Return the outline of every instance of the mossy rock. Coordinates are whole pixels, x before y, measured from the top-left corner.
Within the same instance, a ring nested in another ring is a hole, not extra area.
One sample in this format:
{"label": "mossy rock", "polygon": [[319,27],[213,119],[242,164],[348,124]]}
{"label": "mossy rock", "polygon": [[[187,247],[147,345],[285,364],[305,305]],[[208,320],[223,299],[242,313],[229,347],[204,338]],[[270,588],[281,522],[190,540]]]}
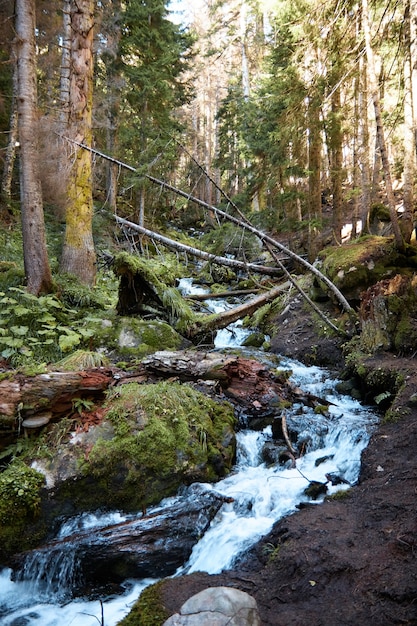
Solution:
{"label": "mossy rock", "polygon": [[417,346],[417,275],[412,278],[398,274],[394,278],[381,281],[371,287],[363,294],[360,312],[362,331],[360,341],[361,349],[368,354],[374,354],[380,351],[390,351],[403,354],[415,353]]}
{"label": "mossy rock", "polygon": [[100,425],[91,427],[87,433],[81,433],[54,449],[52,460],[38,458],[36,466],[44,471],[51,488],[43,505],[50,525],[54,518],[102,508],[137,511],[159,502],[165,497],[175,494],[181,485],[196,482],[214,482],[229,472],[235,459],[236,446],[234,430],[235,417],[231,404],[224,402],[216,402],[186,384],[163,382],[154,384],[128,383],[112,389],[106,403],[106,417]]}
{"label": "mossy rock", "polygon": [[131,357],[139,359],[158,350],[176,350],[186,348],[191,344],[183,337],[168,323],[160,320],[145,320],[135,317],[121,317],[109,314],[103,319],[97,319],[94,324],[94,342],[96,348],[102,348],[110,352],[114,352],[121,356]]}
{"label": "mossy rock", "polygon": [[353,242],[342,246],[336,246],[327,248],[318,255],[322,263],[321,270],[341,291],[348,299],[359,301],[362,292],[370,286],[383,279],[390,278],[399,273],[406,275],[412,273],[412,268],[417,268],[417,249],[411,246],[408,247],[404,255],[397,250],[392,237],[381,237],[365,236]]}

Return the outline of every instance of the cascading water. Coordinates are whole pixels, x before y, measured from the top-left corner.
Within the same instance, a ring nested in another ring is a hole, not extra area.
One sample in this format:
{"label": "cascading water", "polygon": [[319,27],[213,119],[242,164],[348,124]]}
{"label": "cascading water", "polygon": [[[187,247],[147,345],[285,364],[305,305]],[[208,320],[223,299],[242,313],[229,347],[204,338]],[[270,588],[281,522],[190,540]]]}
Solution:
{"label": "cascading water", "polygon": [[[297,433],[297,440],[304,442],[304,455],[296,461],[296,466],[273,464],[269,467],[263,460],[263,449],[272,439],[270,426],[261,432],[245,429],[238,433],[238,451],[236,468],[232,474],[213,486],[205,485],[206,489],[214,489],[233,501],[224,504],[201,539],[195,546],[187,563],[179,569],[178,575],[199,571],[215,573],[231,567],[236,559],[271,529],[276,521],[286,515],[293,513],[301,502],[309,500],[304,491],[311,481],[325,482],[329,494],[355,483],[359,473],[361,453],[378,418],[370,411],[348,396],[341,396],[335,391],[336,381],[332,381],[326,371],[316,367],[306,367],[295,361],[284,359],[279,368],[292,370],[292,379],[298,387],[319,397],[325,397],[330,404],[326,415],[316,414],[314,410],[300,405],[287,410],[287,421],[290,431]],[[36,562],[26,563],[25,580],[12,582],[9,569],[0,573],[0,623],[4,626],[62,626],[73,624],[80,626],[92,626],[100,623],[103,615],[105,626],[114,626],[127,613],[139,594],[153,580],[125,581],[125,594],[97,601],[75,600],[63,602],[76,572],[76,560],[69,549],[67,559],[61,554],[53,566],[43,561],[45,554]],[[124,520],[117,511],[112,517],[85,515],[69,521],[62,527],[58,539],[89,527],[102,527]],[[329,477],[337,475],[345,483],[333,485]],[[186,491],[175,499],[188,497]],[[227,331],[227,342],[233,334]]]}

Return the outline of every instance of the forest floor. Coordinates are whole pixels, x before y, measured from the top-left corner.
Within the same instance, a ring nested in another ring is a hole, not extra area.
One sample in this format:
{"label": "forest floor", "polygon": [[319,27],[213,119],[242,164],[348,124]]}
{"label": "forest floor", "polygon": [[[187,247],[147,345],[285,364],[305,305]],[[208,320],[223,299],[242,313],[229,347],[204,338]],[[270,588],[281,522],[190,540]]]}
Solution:
{"label": "forest floor", "polygon": [[[380,423],[363,454],[359,482],[340,499],[330,498],[321,504],[313,504],[278,522],[270,533],[265,537],[236,565],[234,570],[211,576],[203,573],[166,580],[162,588],[163,603],[170,614],[177,612],[185,600],[206,587],[223,585],[236,587],[251,594],[257,601],[263,626],[390,626],[396,624],[417,624],[417,405],[409,401],[417,392],[417,360],[383,353],[374,366],[402,370],[406,375],[406,385],[394,402],[402,417],[395,423]],[[336,368],[342,361],[340,343],[316,335],[308,316],[303,314],[303,308],[295,303],[293,313],[285,324],[279,319],[279,337],[273,341],[273,352],[284,352],[296,358],[312,353]]]}

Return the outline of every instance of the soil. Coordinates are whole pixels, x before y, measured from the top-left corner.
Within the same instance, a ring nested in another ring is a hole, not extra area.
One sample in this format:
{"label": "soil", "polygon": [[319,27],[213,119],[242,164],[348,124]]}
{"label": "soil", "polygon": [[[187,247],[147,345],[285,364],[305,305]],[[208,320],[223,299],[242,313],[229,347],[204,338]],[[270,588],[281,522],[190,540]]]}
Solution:
{"label": "soil", "polygon": [[[202,573],[165,580],[161,592],[164,605],[170,614],[176,613],[186,599],[207,587],[224,585],[238,588],[251,594],[257,601],[263,626],[390,626],[396,624],[417,624],[417,403],[413,402],[417,389],[417,361],[413,358],[400,358],[384,352],[376,359],[375,366],[404,371],[407,378],[405,387],[395,401],[395,407],[401,418],[394,423],[381,422],[363,455],[359,482],[340,499],[330,498],[321,504],[313,504],[278,522],[270,534],[265,537],[231,570],[214,576]],[[342,342],[315,335],[314,326],[303,312],[303,304],[294,302],[286,321],[279,319],[279,332],[272,342],[273,351],[338,369],[343,362]]]}

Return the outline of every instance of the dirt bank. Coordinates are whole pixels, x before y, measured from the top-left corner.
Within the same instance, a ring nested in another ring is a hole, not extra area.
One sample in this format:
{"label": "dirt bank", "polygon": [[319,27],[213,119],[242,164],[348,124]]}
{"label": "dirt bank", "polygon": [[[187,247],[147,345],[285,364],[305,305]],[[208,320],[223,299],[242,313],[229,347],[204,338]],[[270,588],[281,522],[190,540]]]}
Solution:
{"label": "dirt bank", "polygon": [[[407,383],[394,404],[401,418],[395,423],[383,423],[378,427],[362,457],[362,465],[359,483],[342,499],[331,499],[320,505],[311,505],[277,523],[269,534],[229,572],[214,576],[200,573],[165,581],[162,592],[164,606],[173,614],[188,597],[209,586],[218,585],[234,586],[253,595],[258,603],[263,626],[390,626],[394,624],[417,624],[417,406],[412,400],[417,391],[417,361],[386,354],[378,358],[378,366],[404,371]],[[326,353],[335,366],[341,357],[340,345],[333,346],[326,340],[323,344],[302,333],[304,346],[316,346],[313,353]],[[277,351],[287,344],[286,352],[295,355],[291,347],[301,345],[294,328],[289,328],[274,341]],[[298,327],[304,331],[306,326],[298,319]]]}

